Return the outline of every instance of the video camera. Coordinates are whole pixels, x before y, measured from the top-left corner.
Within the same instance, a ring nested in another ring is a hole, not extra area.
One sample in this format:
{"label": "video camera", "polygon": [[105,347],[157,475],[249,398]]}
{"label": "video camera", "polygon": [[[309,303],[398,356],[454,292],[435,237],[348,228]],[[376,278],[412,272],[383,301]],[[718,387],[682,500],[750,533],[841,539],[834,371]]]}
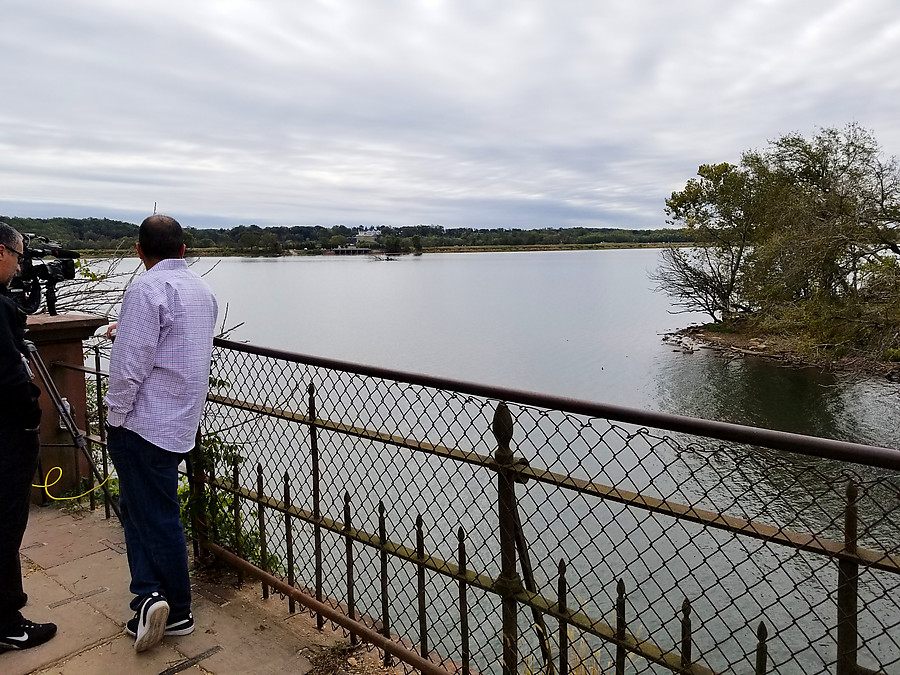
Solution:
{"label": "video camera", "polygon": [[[9,284],[9,294],[22,310],[29,314],[37,312],[41,305],[41,281],[46,285],[47,313],[56,316],[56,284],[62,281],[75,279],[75,259],[79,258],[79,252],[64,249],[57,243],[45,237],[32,234],[23,234],[23,255],[19,265],[20,271]],[[42,261],[46,256],[53,256],[56,260]]]}

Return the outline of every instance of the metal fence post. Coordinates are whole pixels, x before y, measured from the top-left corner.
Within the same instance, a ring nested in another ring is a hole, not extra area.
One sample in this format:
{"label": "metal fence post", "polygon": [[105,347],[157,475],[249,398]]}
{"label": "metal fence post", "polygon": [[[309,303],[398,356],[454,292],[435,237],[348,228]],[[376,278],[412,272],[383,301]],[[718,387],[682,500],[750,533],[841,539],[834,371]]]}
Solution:
{"label": "metal fence post", "polygon": [[[355,621],[356,617],[354,568],[354,558],[353,539],[351,535],[351,518],[350,497],[349,492],[344,492],[344,522],[346,561],[347,611],[349,618]],[[358,642],[358,637],[356,633],[350,632],[350,643],[355,646]]]}
{"label": "metal fence post", "polygon": [[768,632],[764,622],[761,621],[758,626],[757,633],[757,641],[756,660],[755,675],[765,675],[767,668],[767,661],[768,657],[767,644]]}
{"label": "metal fence post", "polygon": [[[283,478],[284,521],[287,558],[287,573],[289,586],[295,587],[295,565],[293,545],[293,531],[290,511],[292,507],[291,501],[290,478],[289,472],[285,470]],[[295,611],[295,599],[292,595],[289,599],[289,611],[292,615]]]}
{"label": "metal fence post", "polygon": [[427,613],[426,608],[426,579],[424,561],[425,563],[424,536],[424,523],[421,514],[418,514],[416,521],[416,552],[419,562],[417,569],[417,587],[419,622],[420,653],[423,658],[427,659],[429,655]]}
{"label": "metal fence post", "polygon": [[207,557],[206,549],[201,545],[209,540],[209,516],[206,486],[207,476],[204,467],[207,463],[203,455],[202,437],[199,428],[195,437],[195,447],[185,456],[189,485],[190,515],[192,524],[194,560],[204,561]]}
{"label": "metal fence post", "polygon": [[[386,523],[386,514],[383,501],[378,504],[378,524],[380,555],[380,570],[382,613],[382,634],[387,640],[391,640],[390,627],[390,615],[388,555],[387,548]],[[383,661],[384,666],[392,666],[393,662],[391,654],[385,650]]]}
{"label": "metal fence post", "polygon": [[[269,572],[266,529],[265,508],[262,501],[264,494],[264,481],[262,463],[257,463],[257,512],[259,535],[260,557],[260,568],[265,572]],[[262,586],[262,594],[264,599],[268,599],[269,595],[269,589],[267,584],[263,581]]]}
{"label": "metal fence post", "polygon": [[[855,675],[857,671],[858,636],[857,631],[858,607],[858,584],[859,564],[854,561],[838,559],[837,628],[837,675]],[[858,486],[851,480],[847,487],[844,532],[844,547],[846,554],[857,555],[857,545]]]}
{"label": "metal fence post", "polygon": [[466,576],[467,572],[467,560],[464,531],[461,526],[458,530],[458,556],[460,580],[459,585],[459,606],[461,641],[462,675],[470,675],[470,668],[469,628],[468,611],[467,588]]}
{"label": "metal fence post", "polygon": [[[568,675],[569,671],[568,658],[569,645],[567,624],[564,618],[559,619],[559,634],[558,638],[559,646],[559,671],[560,675]],[[560,560],[558,567],[558,594],[557,599],[560,616],[565,617],[568,612],[567,601],[566,565],[564,560]]]}
{"label": "metal fence post", "polygon": [[[108,455],[106,443],[106,409],[103,401],[100,352],[99,346],[94,346],[95,391],[96,405],[98,413],[98,434],[102,442],[101,447],[103,473],[104,477],[108,477],[110,472],[108,466]],[[104,512],[106,520],[111,517],[110,512],[111,507],[109,499],[105,497],[104,502]]]}
{"label": "metal fence post", "polygon": [[624,581],[620,578],[617,582],[617,597],[615,605],[616,619],[616,637],[620,642],[616,645],[615,662],[615,671],[616,675],[624,675],[627,654],[623,645],[626,635],[627,626],[626,619],[626,594]]}
{"label": "metal fence post", "polygon": [[[242,543],[241,505],[239,494],[240,485],[239,482],[240,477],[239,470],[239,460],[235,458],[232,468],[232,512],[233,524],[234,552],[239,558],[243,558]],[[243,570],[237,569],[238,583],[243,585]]]}
{"label": "metal fence post", "polygon": [[492,428],[497,444],[495,455],[498,475],[498,509],[501,570],[494,586],[501,596],[502,616],[503,664],[502,675],[516,675],[518,662],[518,649],[517,603],[514,596],[524,590],[521,579],[518,575],[516,561],[516,517],[515,482],[516,470],[510,445],[513,429],[512,417],[506,404],[501,402],[496,407]]}
{"label": "metal fence post", "polygon": [[[85,405],[84,416],[84,434],[86,438],[86,449],[92,458],[94,455],[94,443],[90,440],[91,432],[91,416],[87,405]],[[87,476],[88,488],[90,489],[89,496],[89,507],[92,512],[96,509],[96,505],[95,478],[93,472],[89,470]]]}
{"label": "metal fence post", "polygon": [[685,597],[682,606],[681,629],[681,666],[686,669],[689,668],[692,662],[692,624],[690,616],[691,608],[690,601]]}
{"label": "metal fence post", "polygon": [[[315,399],[315,387],[311,382],[308,387],[308,399],[309,409],[312,474],[312,489],[314,528],[315,584],[315,596],[317,601],[323,602],[322,579],[323,575],[322,564],[322,542],[320,502],[320,482],[319,459],[317,436]],[[318,612],[316,616],[318,630],[322,630],[324,626],[324,616]]]}
{"label": "metal fence post", "polygon": [[210,516],[207,521],[210,541],[224,544],[225,540],[219,537],[225,537],[226,533],[220,531],[219,522],[225,520],[220,516],[224,515],[224,506],[220,504],[218,491],[216,487],[217,483],[216,467],[215,462],[211,461],[206,467],[207,489],[208,499],[205,504],[207,513]]}

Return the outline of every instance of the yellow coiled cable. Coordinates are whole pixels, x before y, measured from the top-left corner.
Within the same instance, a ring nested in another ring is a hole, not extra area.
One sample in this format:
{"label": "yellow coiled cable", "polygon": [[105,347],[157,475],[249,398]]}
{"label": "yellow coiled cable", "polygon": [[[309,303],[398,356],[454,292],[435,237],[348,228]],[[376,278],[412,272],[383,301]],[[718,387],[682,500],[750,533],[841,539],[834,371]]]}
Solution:
{"label": "yellow coiled cable", "polygon": [[[46,475],[44,484],[32,484],[32,487],[43,489],[45,493],[50,499],[58,501],[71,500],[79,499],[89,494],[95,490],[102,488],[110,478],[112,474],[108,474],[106,478],[102,483],[95,487],[86,491],[79,495],[67,497],[56,497],[49,492],[49,488],[57,484],[62,478],[63,472],[60,466],[55,466],[48,471]],[[58,471],[58,475],[54,481],[50,483],[50,476],[54,471]]]}

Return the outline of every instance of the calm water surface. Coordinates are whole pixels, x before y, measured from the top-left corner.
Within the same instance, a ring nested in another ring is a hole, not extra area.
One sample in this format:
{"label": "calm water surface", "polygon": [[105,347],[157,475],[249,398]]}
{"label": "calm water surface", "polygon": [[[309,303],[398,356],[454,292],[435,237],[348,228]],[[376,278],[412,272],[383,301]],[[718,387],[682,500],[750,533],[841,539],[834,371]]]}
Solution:
{"label": "calm water surface", "polygon": [[[647,273],[658,265],[658,249],[569,252],[433,254],[386,263],[362,258],[200,259],[194,268],[206,275],[228,313],[233,339],[302,353],[500,386],[897,447],[898,387],[882,380],[840,378],[814,369],[790,369],[760,359],[730,359],[702,350],[688,355],[663,342],[661,335],[704,320],[700,314],[674,314],[666,295],[653,292]],[[550,598],[558,559],[565,554],[595,615],[600,616],[612,602],[613,570],[627,570],[635,610],[647,632],[659,636],[669,630],[662,615],[641,611],[669,600],[653,594],[670,583],[694,601],[694,610],[731,637],[716,643],[711,632],[696,637],[698,648],[710,658],[740,660],[760,618],[781,627],[771,652],[786,663],[778,672],[811,673],[788,655],[785,645],[809,644],[808,624],[819,625],[814,609],[827,605],[828,588],[808,584],[810,572],[784,552],[755,551],[755,568],[735,566],[749,555],[746,545],[720,539],[718,531],[700,532],[543,489],[535,484],[520,504],[527,523],[548,532],[542,501],[556,499],[553,525],[570,533],[565,552],[550,539],[538,538],[530,544],[537,575]],[[823,462],[816,472],[804,472],[805,461],[793,465],[763,453],[685,453],[675,460],[665,449],[638,457],[626,446],[611,461],[579,455],[572,463],[608,484],[617,484],[616,473],[640,466],[621,481],[631,490],[641,476],[653,476],[650,493],[680,486],[693,499],[695,489],[729,505],[738,494],[749,513],[758,507],[789,524],[806,514],[802,527],[830,534],[829,521],[813,523],[818,515],[841,508],[824,502],[841,468]],[[357,504],[361,527],[374,531],[375,500],[388,493],[394,533],[411,532],[419,484],[438,470],[406,473],[405,457],[371,448],[364,464],[381,469],[324,489],[324,501],[337,515],[344,489],[371,503]],[[452,532],[465,525],[472,551],[491,551],[491,489],[474,489],[465,517],[458,517],[440,493],[423,514],[436,532]],[[490,599],[481,608],[476,644],[489,646],[495,637],[497,612]],[[414,581],[398,575],[391,586],[400,606],[414,608]],[[242,434],[236,441],[273,453],[257,425],[236,426]],[[764,584],[754,586],[771,606],[765,616],[743,585],[758,582],[756,570],[767,570]],[[432,626],[446,622],[444,633],[452,636],[457,617],[451,612],[433,610]],[[804,622],[798,629],[773,598],[792,596],[793,610]],[[360,452],[331,439],[332,464]],[[379,476],[406,476],[409,491],[388,489]],[[376,550],[364,549],[358,561],[361,570],[377,569]],[[377,593],[362,594],[357,600],[374,616],[379,608]],[[702,555],[705,567],[698,575],[678,567]],[[864,589],[865,600],[875,610],[884,588]],[[301,577],[312,578],[312,555],[307,552]],[[396,620],[415,627],[417,618],[405,611]],[[451,655],[457,649],[449,638],[438,650]],[[828,662],[831,643],[825,640],[820,661]],[[736,639],[732,626],[750,626]],[[473,472],[468,487],[486,478]],[[479,562],[490,573],[494,559]],[[343,543],[335,539],[326,545],[338,550]],[[877,630],[862,620],[863,632]],[[897,625],[890,614],[883,625]],[[456,592],[447,585],[443,598]],[[566,461],[554,455],[544,462]],[[889,602],[884,612],[897,612]]]}
{"label": "calm water surface", "polygon": [[796,370],[758,359],[727,359],[703,350],[688,355],[663,342],[662,334],[705,320],[702,314],[675,313],[666,295],[654,292],[646,274],[658,265],[659,249],[585,251],[427,254],[386,263],[365,258],[312,257],[199,259],[194,269],[204,273],[228,312],[228,326],[242,323],[231,338],[285,350],[507,387],[895,447],[900,446],[897,420],[900,415],[900,387],[887,381],[836,376],[809,368]]}

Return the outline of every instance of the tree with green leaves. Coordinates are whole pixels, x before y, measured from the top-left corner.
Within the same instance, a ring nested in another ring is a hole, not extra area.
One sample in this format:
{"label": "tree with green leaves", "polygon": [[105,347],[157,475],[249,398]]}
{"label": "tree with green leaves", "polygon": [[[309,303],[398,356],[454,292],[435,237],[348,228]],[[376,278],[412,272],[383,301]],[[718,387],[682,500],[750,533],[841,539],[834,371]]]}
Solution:
{"label": "tree with green leaves", "polygon": [[700,166],[697,178],[689,180],[684,190],[675,193],[665,202],[670,224],[680,224],[692,233],[697,246],[693,248],[668,248],[662,253],[663,262],[652,278],[686,311],[699,310],[708,314],[714,321],[729,317],[736,311],[749,309],[744,300],[741,274],[761,223],[759,216],[761,195],[752,173],[745,168],[726,163]]}
{"label": "tree with green leaves", "polygon": [[771,141],[766,149],[745,152],[739,164],[704,165],[682,190],[674,192],[665,203],[670,224],[680,225],[693,235],[694,248],[667,249],[653,277],[659,289],[671,295],[682,309],[705,311],[715,322],[744,316],[775,330],[811,333],[808,337],[826,342],[877,347],[900,341],[900,299],[884,293],[897,283],[897,257],[900,253],[900,167],[895,157],[886,158],[872,133],[853,123],[842,129],[826,128],[809,138],[793,133]]}
{"label": "tree with green leaves", "polygon": [[760,304],[770,301],[788,302],[813,299],[826,304],[853,301],[860,289],[862,268],[886,255],[898,254],[898,226],[900,222],[900,172],[895,158],[884,159],[873,134],[855,125],[850,125],[843,130],[825,129],[809,140],[793,133],[774,141],[768,153],[747,153],[743,162],[770,183],[770,197],[765,216],[770,226],[768,236],[760,240],[752,258],[754,282],[746,291]]}
{"label": "tree with green leaves", "polygon": [[266,255],[279,255],[282,251],[282,246],[279,242],[275,233],[267,231],[260,236],[259,245],[260,250]]}
{"label": "tree with green leaves", "polygon": [[344,246],[348,244],[348,238],[343,235],[337,234],[329,237],[327,248],[336,248]]}
{"label": "tree with green leaves", "polygon": [[382,247],[385,253],[396,254],[402,251],[400,238],[393,235],[386,235],[381,238]]}

